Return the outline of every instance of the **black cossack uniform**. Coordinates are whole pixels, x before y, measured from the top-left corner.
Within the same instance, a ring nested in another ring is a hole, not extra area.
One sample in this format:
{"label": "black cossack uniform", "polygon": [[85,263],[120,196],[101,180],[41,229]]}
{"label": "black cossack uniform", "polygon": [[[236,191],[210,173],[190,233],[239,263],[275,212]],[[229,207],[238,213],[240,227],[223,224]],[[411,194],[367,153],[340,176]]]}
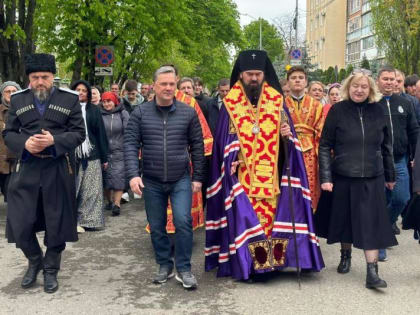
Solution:
{"label": "black cossack uniform", "polygon": [[[74,149],[85,140],[85,127],[77,93],[63,89],[54,89],[42,116],[35,105],[33,92],[28,89],[17,93],[12,96],[8,120],[3,135],[7,147],[16,154],[18,160],[12,172],[9,187],[8,213],[6,233],[9,242],[13,242],[27,254],[28,251],[36,251],[33,244],[36,231],[46,230],[44,242],[48,247],[62,246],[66,241],[77,241],[77,218],[75,192],[75,175],[73,161]],[[42,129],[50,132],[54,138],[54,145],[47,148],[36,157],[25,150],[25,143],[29,137],[35,134],[40,134]]]}

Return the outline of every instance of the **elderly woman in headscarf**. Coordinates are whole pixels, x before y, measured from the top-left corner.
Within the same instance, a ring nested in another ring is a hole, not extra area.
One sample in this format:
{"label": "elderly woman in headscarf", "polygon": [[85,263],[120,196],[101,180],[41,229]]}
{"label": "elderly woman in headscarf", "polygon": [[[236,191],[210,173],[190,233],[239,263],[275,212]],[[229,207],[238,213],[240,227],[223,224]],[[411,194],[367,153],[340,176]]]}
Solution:
{"label": "elderly woman in headscarf", "polygon": [[[14,154],[7,148],[4,142],[3,137],[0,137],[0,187],[1,191],[4,196],[4,201],[7,202],[7,186],[11,171],[15,158]],[[7,120],[9,107],[10,106],[11,94],[21,90],[21,87],[16,82],[10,81],[5,81],[0,87],[1,100],[0,109],[0,133],[5,129],[5,125]]]}
{"label": "elderly woman in headscarf", "polygon": [[120,213],[120,207],[121,197],[127,185],[125,174],[123,141],[124,131],[127,125],[129,118],[129,114],[124,108],[123,104],[119,102],[118,98],[113,92],[105,92],[102,96],[102,116],[109,143],[108,166],[106,170],[104,170],[104,179],[105,197],[107,198],[108,204],[106,207],[107,210],[112,210],[112,215],[117,217]]}
{"label": "elderly woman in headscarf", "polygon": [[108,141],[101,114],[100,108],[91,103],[91,88],[88,82],[81,80],[73,83],[71,88],[79,93],[79,99],[81,106],[86,128],[86,140],[76,150],[77,167],[78,171],[77,176],[77,194],[78,216],[78,232],[83,233],[85,228],[92,229],[102,229],[105,223],[104,219],[102,169],[107,167],[108,163]]}

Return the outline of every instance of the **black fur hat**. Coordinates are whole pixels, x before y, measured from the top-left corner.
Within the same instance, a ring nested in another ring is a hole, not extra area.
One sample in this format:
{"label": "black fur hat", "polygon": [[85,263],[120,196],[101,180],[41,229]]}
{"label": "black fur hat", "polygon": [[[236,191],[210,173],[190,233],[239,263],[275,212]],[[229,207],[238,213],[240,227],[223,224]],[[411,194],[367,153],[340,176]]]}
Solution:
{"label": "black fur hat", "polygon": [[34,72],[50,72],[54,74],[56,73],[56,67],[55,58],[53,55],[47,54],[31,54],[25,56],[25,70],[27,75]]}

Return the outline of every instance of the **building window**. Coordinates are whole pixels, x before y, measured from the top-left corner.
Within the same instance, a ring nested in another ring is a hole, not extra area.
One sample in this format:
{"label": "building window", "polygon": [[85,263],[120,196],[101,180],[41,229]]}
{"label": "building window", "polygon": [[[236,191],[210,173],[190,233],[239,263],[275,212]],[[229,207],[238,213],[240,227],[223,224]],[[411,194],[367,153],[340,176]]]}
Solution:
{"label": "building window", "polygon": [[370,26],[372,23],[372,15],[370,11],[369,13],[362,15],[362,27]]}
{"label": "building window", "polygon": [[362,39],[362,49],[365,50],[372,48],[375,46],[375,40],[374,36],[370,36]]}
{"label": "building window", "polygon": [[361,20],[359,16],[348,21],[348,33],[351,33],[357,30],[361,27]]}
{"label": "building window", "polygon": [[347,60],[348,62],[352,62],[360,59],[360,41],[355,41],[357,42],[354,42],[347,44]]}
{"label": "building window", "polygon": [[367,12],[371,10],[370,4],[370,0],[363,0],[362,13],[363,13]]}
{"label": "building window", "polygon": [[348,0],[348,7],[349,13],[350,15],[355,13],[359,11],[361,8],[361,0]]}

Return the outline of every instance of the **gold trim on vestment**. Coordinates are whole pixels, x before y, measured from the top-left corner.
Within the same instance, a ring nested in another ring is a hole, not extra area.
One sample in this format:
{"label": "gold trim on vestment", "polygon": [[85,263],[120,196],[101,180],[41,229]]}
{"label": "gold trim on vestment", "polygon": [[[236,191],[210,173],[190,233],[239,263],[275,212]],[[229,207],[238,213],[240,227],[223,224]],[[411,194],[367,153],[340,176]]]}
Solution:
{"label": "gold trim on vestment", "polygon": [[[227,96],[223,100],[231,121],[237,133],[243,155],[244,160],[250,179],[250,187],[248,196],[258,198],[273,198],[279,193],[278,176],[278,159],[280,139],[281,112],[283,104],[283,96],[265,82],[256,108],[250,103],[246,95],[243,86],[239,80],[232,88]],[[255,126],[259,126],[259,132],[255,134]]]}

